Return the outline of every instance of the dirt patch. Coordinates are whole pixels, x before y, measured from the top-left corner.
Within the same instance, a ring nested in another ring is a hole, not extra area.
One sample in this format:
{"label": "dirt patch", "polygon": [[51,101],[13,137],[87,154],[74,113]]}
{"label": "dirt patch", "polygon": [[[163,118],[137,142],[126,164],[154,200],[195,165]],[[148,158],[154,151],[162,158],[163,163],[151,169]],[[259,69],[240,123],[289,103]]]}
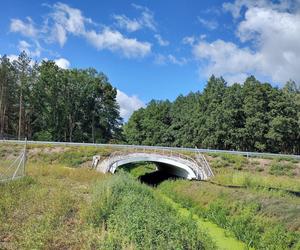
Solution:
{"label": "dirt patch", "polygon": [[64,152],[69,151],[69,149],[68,147],[60,146],[56,146],[52,147],[34,147],[29,149],[28,152],[31,156],[34,156],[39,154],[40,153],[60,153]]}

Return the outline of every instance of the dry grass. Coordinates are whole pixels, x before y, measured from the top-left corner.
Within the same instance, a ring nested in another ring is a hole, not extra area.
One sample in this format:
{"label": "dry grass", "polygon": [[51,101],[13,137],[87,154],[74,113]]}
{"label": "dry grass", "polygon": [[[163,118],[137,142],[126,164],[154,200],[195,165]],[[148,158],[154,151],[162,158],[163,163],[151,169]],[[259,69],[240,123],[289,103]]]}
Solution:
{"label": "dry grass", "polygon": [[91,189],[94,182],[103,180],[108,177],[96,172],[86,169],[80,169],[74,170],[61,165],[56,166],[38,165],[29,165],[27,169],[28,176],[19,180],[0,185],[0,249],[75,249],[90,248],[94,242],[100,240],[104,232],[98,229],[93,228],[83,221],[81,214],[85,209],[89,202]]}

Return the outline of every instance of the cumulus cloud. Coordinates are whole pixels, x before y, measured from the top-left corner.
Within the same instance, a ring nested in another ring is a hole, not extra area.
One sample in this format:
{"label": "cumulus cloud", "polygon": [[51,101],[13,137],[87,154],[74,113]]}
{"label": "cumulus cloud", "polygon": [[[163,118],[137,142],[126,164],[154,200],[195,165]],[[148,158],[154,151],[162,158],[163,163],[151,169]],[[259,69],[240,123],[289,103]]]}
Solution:
{"label": "cumulus cloud", "polygon": [[126,122],[128,119],[134,111],[142,107],[145,107],[145,105],[137,96],[133,95],[134,96],[129,96],[123,92],[119,90],[117,90],[117,101],[120,107],[120,115]]}
{"label": "cumulus cloud", "polygon": [[63,69],[68,69],[70,67],[70,63],[67,59],[63,58],[58,58],[60,59],[55,59],[54,61],[58,67],[59,67]]}
{"label": "cumulus cloud", "polygon": [[[44,21],[44,25],[38,29],[34,27],[33,22],[29,17],[26,23],[18,19],[11,19],[10,31],[14,32],[18,32],[25,36],[35,37],[36,38],[35,42],[37,43],[39,39],[48,42],[57,42],[62,47],[67,41],[69,34],[83,38],[99,50],[106,49],[115,52],[119,52],[128,58],[135,57],[142,57],[151,52],[151,43],[139,41],[135,38],[128,38],[118,31],[105,27],[100,30],[96,30],[90,26],[99,26],[89,18],[85,17],[80,9],[73,8],[66,4],[61,3],[57,3],[52,6],[48,6],[51,8],[51,12],[46,17]],[[140,20],[143,20],[142,25],[151,28],[154,24],[154,20],[151,24],[151,18],[149,17],[144,17]],[[151,16],[151,12],[147,9],[142,10],[142,17],[144,12],[148,13]],[[24,47],[28,52],[29,46]]]}
{"label": "cumulus cloud", "polygon": [[154,35],[154,36],[157,40],[158,44],[161,46],[167,46],[171,43],[169,41],[162,38],[161,35],[157,34]]}
{"label": "cumulus cloud", "polygon": [[129,58],[132,57],[142,57],[148,54],[151,50],[151,44],[147,42],[140,42],[135,39],[125,38],[119,31],[108,29],[110,28],[105,28],[100,34],[94,31],[90,31],[86,33],[86,37],[88,41],[92,44],[98,49],[108,49],[112,51],[119,51],[125,56]]}
{"label": "cumulus cloud", "polygon": [[38,30],[36,29],[32,20],[30,17],[27,17],[26,21],[23,21],[19,19],[11,19],[10,26],[10,31],[12,32],[16,32],[20,33],[24,36],[29,37],[36,37],[38,34]]}
{"label": "cumulus cloud", "polygon": [[258,54],[252,53],[248,48],[241,49],[236,45],[234,43],[226,42],[222,40],[217,40],[209,44],[207,41],[202,41],[195,45],[193,49],[193,53],[197,59],[202,59],[207,60],[208,64],[202,69],[203,73],[207,76],[209,76],[212,74],[219,75],[223,75],[226,79],[226,75],[231,77],[236,74],[240,74],[240,72],[249,72],[254,69],[261,59]]}
{"label": "cumulus cloud", "polygon": [[[268,1],[237,1],[224,6],[228,10],[230,10],[234,17],[239,17],[242,6],[246,7],[245,14],[237,24],[236,34],[240,41],[239,45],[222,40],[217,40],[212,42],[200,41],[193,45],[193,52],[196,58],[200,60],[206,60],[206,64],[202,64],[201,72],[207,76],[211,74],[222,75],[228,80],[239,79],[244,78],[250,74],[254,74],[260,77],[268,78],[274,82],[279,83],[284,83],[291,78],[296,81],[300,81],[299,69],[300,61],[300,14],[299,10],[287,11],[289,5],[286,1],[282,1],[277,4],[271,3]],[[250,45],[246,46],[245,42]]]}

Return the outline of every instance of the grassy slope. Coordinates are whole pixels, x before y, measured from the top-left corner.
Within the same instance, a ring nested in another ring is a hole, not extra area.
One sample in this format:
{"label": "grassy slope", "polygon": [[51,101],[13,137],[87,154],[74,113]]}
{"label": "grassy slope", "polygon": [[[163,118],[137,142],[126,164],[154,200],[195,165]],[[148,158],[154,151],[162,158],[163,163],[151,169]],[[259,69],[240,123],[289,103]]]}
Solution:
{"label": "grassy slope", "polygon": [[0,186],[0,248],[13,249],[60,249],[67,248],[80,249],[88,248],[96,241],[101,240],[103,233],[101,229],[92,227],[82,221],[81,215],[89,201],[92,183],[95,181],[101,181],[107,177],[95,172],[82,169],[75,170],[59,165],[53,166],[45,165],[30,165],[27,170],[28,177],[12,182]]}
{"label": "grassy slope", "polygon": [[264,159],[248,159],[240,156],[224,155],[215,155],[212,157],[208,157],[216,175],[210,182],[168,181],[163,183],[159,186],[159,190],[192,211],[207,219],[216,223],[220,226],[227,229],[237,238],[252,246],[261,249],[300,249],[300,198],[286,191],[289,190],[299,192],[300,182],[297,174],[286,175],[285,171],[280,172],[281,175],[270,173],[270,169],[274,163],[281,163],[283,167],[294,163],[293,169],[296,173],[299,162],[291,162],[290,159],[269,159],[263,170],[256,171],[257,163],[254,164],[251,162],[256,161],[266,162]]}
{"label": "grassy slope", "polygon": [[26,170],[28,176],[19,180],[0,185],[0,249],[184,249],[214,249],[214,244],[208,236],[198,228],[195,222],[190,218],[181,218],[177,211],[156,195],[153,189],[141,184],[127,175],[121,174],[113,176],[101,174],[87,168],[72,168],[86,165],[91,156],[95,154],[107,155],[110,151],[109,149],[81,148],[47,147],[39,146],[29,148],[29,163]]}
{"label": "grassy slope", "polygon": [[[104,242],[111,237],[109,233],[105,228],[92,226],[85,221],[86,205],[91,203],[94,181],[103,181],[108,177],[87,169],[71,169],[67,167],[89,166],[92,155],[99,154],[104,157],[111,153],[111,149],[65,147],[29,146],[29,166],[28,173],[31,177],[0,188],[0,247],[13,248],[25,248],[29,249],[33,246],[43,248],[71,248],[76,249],[83,248],[90,249],[98,242]],[[184,206],[190,211],[231,231],[232,235],[253,245],[249,238],[253,238],[254,242],[262,241],[255,238],[255,234],[246,236],[248,231],[256,232],[258,224],[258,232],[262,234],[264,242],[272,242],[282,249],[287,245],[296,247],[294,232],[299,232],[299,199],[280,191],[270,191],[264,187],[277,187],[298,191],[300,182],[297,178],[297,166],[294,170],[296,175],[280,176],[268,173],[274,160],[268,160],[267,166],[262,166],[265,162],[249,164],[249,161],[244,158],[220,155],[209,158],[217,175],[213,181],[223,185],[234,185],[246,187],[241,189],[218,186],[209,183],[181,181],[163,183],[159,188],[162,192]],[[151,171],[152,167],[147,168],[142,167],[134,168],[130,171],[136,175]],[[285,164],[290,162],[285,159],[278,161]],[[263,234],[267,229],[271,229],[270,234]],[[276,234],[284,238],[273,239]],[[4,151],[0,148],[0,152],[8,151],[6,146]],[[250,227],[243,228],[243,224]],[[253,162],[261,160],[256,158]],[[225,217],[230,219],[222,221]],[[263,172],[259,168],[264,168]],[[260,248],[264,248],[261,244]]]}

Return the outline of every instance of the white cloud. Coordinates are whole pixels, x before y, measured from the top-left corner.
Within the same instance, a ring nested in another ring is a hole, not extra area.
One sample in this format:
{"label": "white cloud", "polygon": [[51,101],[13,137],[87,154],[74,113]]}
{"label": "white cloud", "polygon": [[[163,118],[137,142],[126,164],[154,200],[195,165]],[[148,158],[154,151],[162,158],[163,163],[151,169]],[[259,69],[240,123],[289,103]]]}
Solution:
{"label": "white cloud", "polygon": [[67,5],[68,4],[59,3],[55,3],[53,7],[54,11],[51,15],[56,24],[60,25],[62,27],[67,31],[73,34],[78,35],[83,34],[85,31],[85,22],[90,22],[89,20],[84,17],[79,9],[73,8]]}
{"label": "white cloud", "polygon": [[193,45],[194,44],[196,40],[195,36],[187,36],[183,38],[182,41],[183,44]]}
{"label": "white cloud", "polygon": [[213,20],[208,20],[198,17],[198,19],[199,23],[205,27],[210,30],[213,30],[217,28],[218,26],[218,25],[217,21]]}
{"label": "white cloud", "polygon": [[181,66],[186,64],[188,61],[187,59],[183,57],[181,58],[176,58],[174,55],[170,54],[167,55],[157,54],[154,62],[159,65],[162,65],[173,64]]}
{"label": "white cloud", "polygon": [[8,55],[7,58],[12,62],[16,60],[18,60],[18,55],[12,54],[10,55]]}
{"label": "white cloud", "polygon": [[[46,15],[43,24],[39,29],[35,28],[33,21],[28,17],[26,23],[18,19],[11,19],[10,30],[13,32],[18,32],[25,36],[31,37],[36,46],[36,50],[32,52],[32,45],[23,43],[19,44],[19,48],[24,50],[32,56],[40,56],[41,49],[39,41],[52,42],[57,42],[62,47],[67,42],[68,36],[71,34],[85,39],[99,50],[107,49],[113,52],[119,52],[128,58],[137,57],[143,57],[151,52],[151,43],[139,41],[135,38],[128,38],[118,31],[105,27],[100,30],[96,30],[89,26],[99,26],[98,24],[94,23],[92,19],[85,17],[79,9],[73,8],[68,5],[59,2],[51,6],[46,5],[51,8],[50,14]],[[151,24],[151,15],[153,18],[153,14],[148,9],[144,9],[140,20],[141,24],[145,27],[153,28],[154,20]],[[144,17],[144,11],[148,17]]]}
{"label": "white cloud", "polygon": [[223,9],[226,11],[230,12],[235,19],[240,18],[243,7],[250,9],[254,7],[277,10],[275,11],[285,12],[298,9],[300,5],[300,1],[298,0],[282,0],[271,2],[273,1],[267,0],[236,0],[233,2],[227,2],[223,3]]}
{"label": "white cloud", "polygon": [[60,59],[55,59],[54,61],[58,67],[59,67],[63,69],[68,69],[70,67],[70,63],[67,59],[63,58],[58,58]]}
{"label": "white cloud", "polygon": [[120,115],[126,122],[128,119],[134,111],[142,107],[145,107],[145,105],[137,96],[133,95],[134,96],[129,96],[123,92],[119,90],[117,90],[117,101],[120,107]]}
{"label": "white cloud", "polygon": [[260,59],[259,55],[253,53],[247,49],[241,49],[237,47],[234,43],[226,42],[222,40],[217,40],[216,42],[210,43],[203,41],[194,46],[193,51],[194,54],[197,59],[205,59],[208,63],[205,67],[201,68],[202,73],[207,77],[213,74],[218,75],[222,75],[226,80],[231,79],[240,79],[241,74],[250,72],[254,70],[259,63]]}
{"label": "white cloud", "polygon": [[[300,67],[300,14],[299,10],[294,9],[294,12],[286,11],[288,4],[282,1],[278,4],[269,3],[266,1],[236,1],[234,5],[230,5],[234,17],[240,16],[240,5],[246,6],[245,14],[237,24],[237,28],[236,33],[242,44],[246,42],[251,45],[239,45],[221,40],[217,40],[210,43],[205,41],[201,41],[193,45],[193,51],[196,58],[200,60],[205,60],[200,69],[202,74],[209,76],[210,74],[223,75],[226,80],[231,81],[244,78],[250,74],[254,74],[259,77],[268,78],[274,82],[279,83],[284,83],[291,78],[296,81],[300,81],[300,77],[299,73]],[[255,2],[259,3],[255,5]]]}
{"label": "white cloud", "polygon": [[27,22],[19,19],[11,19],[10,27],[10,31],[13,32],[21,33],[24,36],[31,37],[35,37],[38,35],[38,31],[34,26],[32,19],[29,17],[27,17]]}
{"label": "white cloud", "polygon": [[92,44],[98,49],[102,50],[103,49],[108,49],[112,51],[119,51],[125,56],[129,58],[132,57],[142,57],[150,53],[151,49],[151,44],[147,42],[141,42],[135,39],[129,38],[124,37],[119,31],[108,29],[110,28],[105,28],[100,34],[94,31],[90,31],[86,33],[86,37],[88,41]]}
{"label": "white cloud", "polygon": [[116,21],[119,27],[128,30],[129,32],[133,32],[138,30],[142,28],[142,25],[138,20],[134,19],[132,20],[127,17],[128,16],[122,15],[113,15],[113,17]]}
{"label": "white cloud", "polygon": [[27,42],[23,40],[21,40],[20,42],[19,40],[18,48],[20,52],[26,51],[24,52],[30,57],[40,57],[41,52],[41,48],[38,42],[37,42],[34,51],[33,48],[35,46],[33,46]]}
{"label": "white cloud", "polygon": [[142,25],[143,26],[148,28],[154,31],[156,30],[156,23],[154,19],[154,13],[150,10],[147,7],[135,4],[132,4],[132,6],[138,10],[141,10],[141,18],[140,16],[139,21]]}
{"label": "white cloud", "polygon": [[147,42],[141,42],[134,38],[128,38],[118,31],[105,27],[101,31],[97,31],[93,29],[88,29],[87,24],[95,23],[91,19],[84,17],[79,9],[72,8],[65,4],[59,3],[54,5],[54,12],[50,15],[54,22],[54,26],[52,30],[53,36],[60,45],[63,46],[67,39],[67,35],[68,33],[85,38],[90,43],[98,49],[100,50],[107,49],[113,52],[121,52],[124,56],[129,58],[134,57],[142,57],[146,55],[151,52],[151,44]]}
{"label": "white cloud", "polygon": [[162,35],[156,34],[154,36],[157,40],[158,44],[161,46],[167,46],[171,43],[167,40],[165,40],[160,36]]}
{"label": "white cloud", "polygon": [[206,34],[202,34],[198,37],[194,36],[187,36],[182,39],[182,43],[187,45],[191,45],[191,46],[196,44],[196,43],[205,39],[206,38]]}
{"label": "white cloud", "polygon": [[151,30],[156,31],[156,23],[154,19],[154,13],[151,11],[146,7],[134,4],[131,5],[137,10],[141,11],[139,17],[131,19],[125,15],[113,15],[113,19],[115,19],[117,25],[121,28],[125,29],[130,32],[133,32],[139,30],[143,28],[147,28]]}
{"label": "white cloud", "polygon": [[61,47],[66,43],[67,39],[67,33],[65,28],[60,24],[56,23],[53,27],[51,32],[52,34],[52,36],[48,39],[51,41],[57,41],[60,45]]}

